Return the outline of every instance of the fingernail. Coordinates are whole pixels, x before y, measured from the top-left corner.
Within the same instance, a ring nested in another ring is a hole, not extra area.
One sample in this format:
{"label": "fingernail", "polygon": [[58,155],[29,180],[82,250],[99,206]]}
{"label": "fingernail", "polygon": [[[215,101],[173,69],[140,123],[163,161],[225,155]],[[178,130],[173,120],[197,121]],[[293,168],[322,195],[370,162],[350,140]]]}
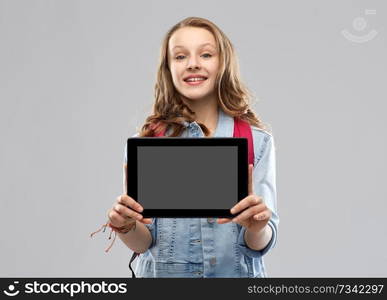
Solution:
{"label": "fingernail", "polygon": [[138,207],[138,209],[141,213],[143,210],[143,208],[142,207]]}
{"label": "fingernail", "polygon": [[235,211],[235,209],[233,207],[231,210],[231,213],[234,213]]}

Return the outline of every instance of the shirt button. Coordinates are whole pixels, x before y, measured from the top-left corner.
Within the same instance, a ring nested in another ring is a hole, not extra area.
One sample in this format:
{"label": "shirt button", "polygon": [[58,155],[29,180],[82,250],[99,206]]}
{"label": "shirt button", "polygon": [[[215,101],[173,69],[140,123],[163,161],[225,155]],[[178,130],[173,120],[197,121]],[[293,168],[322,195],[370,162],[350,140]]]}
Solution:
{"label": "shirt button", "polygon": [[215,219],[213,218],[207,218],[207,222],[210,223],[214,223],[215,221]]}
{"label": "shirt button", "polygon": [[210,259],[210,265],[215,265],[216,263],[216,257],[214,257]]}

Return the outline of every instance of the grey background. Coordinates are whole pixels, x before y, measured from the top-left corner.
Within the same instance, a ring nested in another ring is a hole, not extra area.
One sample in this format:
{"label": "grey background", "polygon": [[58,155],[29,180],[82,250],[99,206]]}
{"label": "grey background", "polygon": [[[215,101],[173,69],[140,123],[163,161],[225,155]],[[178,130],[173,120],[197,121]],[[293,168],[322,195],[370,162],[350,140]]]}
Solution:
{"label": "grey background", "polygon": [[[0,276],[83,277],[125,277],[131,274],[127,266],[131,253],[119,240],[108,253],[103,252],[110,243],[105,232],[90,239],[89,234],[106,221],[106,213],[122,190],[122,166],[125,141],[140,128],[152,107],[153,88],[159,49],[163,35],[173,24],[188,16],[202,16],[215,22],[228,36],[236,47],[241,67],[242,77],[258,98],[253,108],[272,128],[276,143],[279,228],[277,247],[267,254],[265,260],[269,276],[275,277],[318,276],[387,276],[386,159],[386,81],[387,75],[386,44],[387,6],[385,1],[196,1],[192,6],[176,1],[8,1],[0,0],[0,178],[1,182],[0,199]],[[344,29],[361,36],[373,28],[379,33],[373,40],[363,43],[355,43],[345,39],[340,32]],[[369,25],[361,32],[356,32],[351,24],[356,17],[365,17]],[[365,16],[365,9],[376,9],[376,15]]]}
{"label": "grey background", "polygon": [[144,209],[230,209],[238,202],[238,147],[230,146],[209,146],[205,147],[199,146],[137,146],[139,168],[137,172],[138,184],[138,192],[136,201],[140,202]]}

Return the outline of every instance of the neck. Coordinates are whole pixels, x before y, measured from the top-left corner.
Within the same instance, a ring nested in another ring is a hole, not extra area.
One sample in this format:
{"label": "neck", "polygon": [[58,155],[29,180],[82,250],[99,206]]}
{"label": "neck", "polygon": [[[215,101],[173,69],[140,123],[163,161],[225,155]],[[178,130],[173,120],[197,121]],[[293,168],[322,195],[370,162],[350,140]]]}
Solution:
{"label": "neck", "polygon": [[218,105],[216,99],[213,97],[209,99],[197,100],[193,100],[185,99],[186,104],[188,105],[191,110],[195,112],[196,116],[195,122],[204,124],[211,131],[211,135],[213,134],[216,128],[218,119]]}

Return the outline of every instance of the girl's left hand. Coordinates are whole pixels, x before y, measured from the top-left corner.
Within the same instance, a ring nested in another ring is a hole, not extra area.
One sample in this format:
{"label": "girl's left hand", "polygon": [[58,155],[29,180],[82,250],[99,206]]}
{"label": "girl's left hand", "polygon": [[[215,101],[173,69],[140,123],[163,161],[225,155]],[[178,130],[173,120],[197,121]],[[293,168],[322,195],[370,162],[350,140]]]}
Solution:
{"label": "girl's left hand", "polygon": [[241,212],[238,216],[232,219],[228,218],[219,218],[217,221],[218,224],[224,224],[232,221],[239,224],[247,229],[252,232],[258,232],[262,230],[267,224],[272,215],[271,211],[265,204],[262,197],[255,195],[253,191],[253,179],[252,177],[253,165],[249,164],[248,196],[239,202],[231,209],[231,213],[235,215],[240,212]]}

